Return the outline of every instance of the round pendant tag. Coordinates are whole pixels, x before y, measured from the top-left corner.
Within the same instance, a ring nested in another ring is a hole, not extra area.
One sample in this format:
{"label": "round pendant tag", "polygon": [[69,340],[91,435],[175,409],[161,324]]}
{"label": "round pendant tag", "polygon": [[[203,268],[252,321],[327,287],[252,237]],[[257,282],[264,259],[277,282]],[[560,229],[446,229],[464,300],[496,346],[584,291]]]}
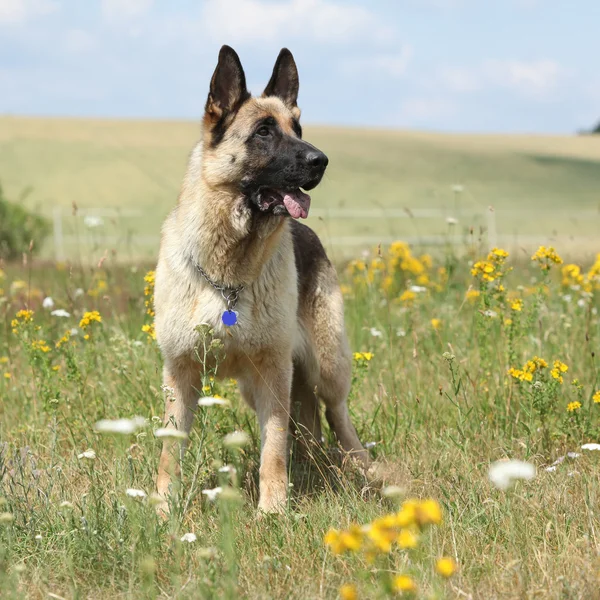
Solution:
{"label": "round pendant tag", "polygon": [[225,326],[232,326],[236,324],[237,322],[237,313],[233,311],[225,310],[222,315],[222,320]]}

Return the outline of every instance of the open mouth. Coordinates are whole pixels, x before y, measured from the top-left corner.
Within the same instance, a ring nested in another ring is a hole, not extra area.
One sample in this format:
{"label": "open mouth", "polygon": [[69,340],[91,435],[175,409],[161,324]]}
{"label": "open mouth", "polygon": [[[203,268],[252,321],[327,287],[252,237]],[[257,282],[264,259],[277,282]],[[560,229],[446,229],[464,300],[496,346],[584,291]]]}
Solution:
{"label": "open mouth", "polygon": [[308,215],[311,197],[299,188],[289,191],[278,190],[270,188],[262,188],[259,192],[257,202],[259,208],[262,212],[266,212],[270,211],[274,214],[288,214],[295,219],[301,218],[305,219]]}

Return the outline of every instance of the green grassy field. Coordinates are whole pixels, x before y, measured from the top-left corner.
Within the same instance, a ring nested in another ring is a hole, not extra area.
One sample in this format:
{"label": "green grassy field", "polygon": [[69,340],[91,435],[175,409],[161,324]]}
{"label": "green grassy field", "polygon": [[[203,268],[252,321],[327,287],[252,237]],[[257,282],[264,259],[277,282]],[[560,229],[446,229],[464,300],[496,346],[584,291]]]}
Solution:
{"label": "green grassy field", "polygon": [[[494,207],[497,240],[505,246],[529,248],[549,240],[570,252],[589,255],[594,250],[600,223],[600,149],[596,137],[462,135],[306,127],[305,137],[325,151],[331,158],[325,180],[314,193],[310,223],[336,256],[347,256],[379,242],[403,237],[427,245],[433,237],[447,236],[459,242],[473,226],[476,238],[488,224],[488,207]],[[66,243],[65,254],[71,256],[77,252],[95,259],[107,249],[116,249],[122,258],[156,255],[160,224],[177,197],[188,154],[199,133],[199,124],[182,122],[116,121],[0,117],[0,180],[10,198],[17,198],[24,188],[33,188],[24,202],[49,216],[55,207],[64,207],[64,235],[78,234],[80,241]],[[79,219],[70,218],[73,202],[81,209],[111,210],[102,226],[90,232]],[[445,217],[458,218],[458,225],[449,228]],[[463,185],[464,191],[458,195],[451,190],[454,185]],[[435,210],[433,216],[419,216],[422,210]],[[407,219],[402,210],[410,209],[416,216]],[[51,243],[45,249],[46,256],[54,255]],[[367,211],[354,214],[356,218],[347,218],[350,211]]]}
{"label": "green grassy field", "polygon": [[[151,497],[161,441],[153,435],[163,416],[159,350],[140,328],[146,323],[143,270],[120,265],[110,257],[101,267],[4,267],[0,289],[0,598],[129,598],[390,598],[393,586],[416,587],[416,594],[398,591],[396,597],[441,598],[600,599],[600,452],[581,449],[582,444],[600,442],[600,378],[597,353],[600,336],[600,261],[562,276],[556,263],[547,271],[532,261],[496,254],[470,272],[473,261],[488,254],[482,247],[434,255],[433,262],[398,243],[383,255],[353,262],[341,272],[350,342],[356,355],[350,406],[359,433],[399,498],[432,498],[442,506],[442,522],[425,531],[405,525],[405,536],[368,557],[380,523],[351,537],[358,550],[336,555],[323,541],[328,529],[364,525],[397,509],[396,503],[342,458],[329,434],[323,448],[313,446],[311,461],[292,454],[290,499],[285,515],[259,518],[256,512],[259,441],[255,416],[242,404],[233,381],[207,382],[202,394],[218,394],[232,404],[199,409],[172,517],[164,523],[154,513]],[[500,490],[487,477],[491,463],[509,458],[523,460],[538,468],[534,478]],[[94,424],[100,419],[143,417],[143,424],[133,433],[117,435],[95,433]],[[251,441],[239,451],[225,446],[223,436],[237,429],[248,433]],[[454,560],[459,570],[446,581],[433,565],[442,555]],[[53,316],[40,303],[48,295],[71,316]],[[219,485],[228,489],[212,503],[203,491]],[[101,322],[79,323],[87,311],[98,310]],[[420,535],[417,547],[403,550],[407,536]],[[236,476],[218,471],[223,464],[236,465]],[[26,306],[35,312],[17,315]]]}

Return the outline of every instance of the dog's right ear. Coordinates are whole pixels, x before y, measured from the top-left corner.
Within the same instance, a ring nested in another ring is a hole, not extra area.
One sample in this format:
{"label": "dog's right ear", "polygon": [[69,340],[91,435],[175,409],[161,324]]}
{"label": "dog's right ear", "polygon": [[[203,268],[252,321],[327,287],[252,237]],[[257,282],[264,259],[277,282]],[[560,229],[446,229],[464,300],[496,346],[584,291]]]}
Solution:
{"label": "dog's right ear", "polygon": [[230,47],[224,44],[219,53],[218,63],[211,80],[209,93],[205,107],[206,116],[214,123],[218,122],[229,114],[237,112],[241,106],[250,96],[246,86],[245,75],[238,54]]}

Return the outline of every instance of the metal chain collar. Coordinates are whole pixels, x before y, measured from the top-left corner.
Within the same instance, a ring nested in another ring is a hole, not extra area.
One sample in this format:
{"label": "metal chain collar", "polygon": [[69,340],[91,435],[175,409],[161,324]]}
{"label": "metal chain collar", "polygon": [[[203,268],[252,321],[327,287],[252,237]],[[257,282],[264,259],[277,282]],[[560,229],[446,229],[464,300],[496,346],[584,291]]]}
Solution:
{"label": "metal chain collar", "polygon": [[235,309],[239,298],[239,295],[243,290],[245,286],[241,285],[233,288],[215,283],[199,265],[194,261],[193,263],[195,267],[208,283],[211,287],[220,292],[227,305],[227,310],[231,312]]}

